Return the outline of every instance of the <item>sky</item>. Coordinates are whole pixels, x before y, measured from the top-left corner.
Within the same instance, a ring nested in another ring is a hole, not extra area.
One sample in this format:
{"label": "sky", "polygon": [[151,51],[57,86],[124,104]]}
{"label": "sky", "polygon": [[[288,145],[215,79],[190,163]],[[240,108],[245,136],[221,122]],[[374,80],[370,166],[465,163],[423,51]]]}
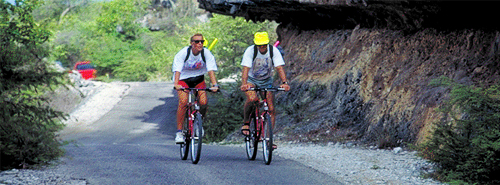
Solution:
{"label": "sky", "polygon": [[15,0],[5,0],[5,1],[10,3],[13,4],[14,4]]}

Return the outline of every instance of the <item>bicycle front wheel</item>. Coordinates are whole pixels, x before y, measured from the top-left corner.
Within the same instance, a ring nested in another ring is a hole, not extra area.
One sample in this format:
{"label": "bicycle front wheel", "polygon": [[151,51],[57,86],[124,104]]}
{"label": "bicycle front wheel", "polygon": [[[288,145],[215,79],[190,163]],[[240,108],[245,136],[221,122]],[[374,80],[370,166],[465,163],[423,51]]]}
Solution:
{"label": "bicycle front wheel", "polygon": [[202,117],[201,113],[197,113],[195,116],[195,119],[193,123],[193,136],[191,140],[191,159],[193,164],[197,164],[199,162],[202,145],[203,130],[202,125]]}
{"label": "bicycle front wheel", "polygon": [[263,122],[264,126],[262,143],[264,160],[266,165],[268,165],[270,164],[272,159],[273,143],[273,134],[272,127],[271,116],[268,114],[266,114]]}
{"label": "bicycle front wheel", "polygon": [[257,152],[258,140],[259,142],[258,137],[256,131],[256,129],[255,118],[251,118],[251,120],[249,126],[249,136],[246,136],[245,138],[246,150],[247,156],[249,160],[255,160]]}
{"label": "bicycle front wheel", "polygon": [[186,160],[188,156],[190,143],[190,133],[188,128],[189,122],[188,118],[186,117],[184,122],[183,129],[183,130],[185,141],[183,144],[180,144],[180,155],[182,160]]}

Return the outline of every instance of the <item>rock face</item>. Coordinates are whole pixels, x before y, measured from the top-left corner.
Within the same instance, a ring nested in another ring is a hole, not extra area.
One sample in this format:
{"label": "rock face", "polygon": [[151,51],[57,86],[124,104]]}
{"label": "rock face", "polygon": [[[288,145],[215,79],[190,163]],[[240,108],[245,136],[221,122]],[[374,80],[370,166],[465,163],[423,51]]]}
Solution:
{"label": "rock face", "polygon": [[429,27],[444,29],[475,28],[485,28],[498,29],[500,25],[481,20],[493,19],[498,16],[496,14],[499,3],[490,1],[463,1],[429,0],[410,1],[406,0],[287,0],[198,0],[201,8],[214,13],[227,15],[244,17],[248,20],[259,21],[268,20],[272,20],[285,25],[291,23],[303,29],[351,29],[358,25],[364,28],[379,28],[413,30]]}
{"label": "rock face", "polygon": [[214,13],[245,17],[251,20],[260,21],[265,19],[274,20],[280,23],[277,32],[285,53],[286,68],[293,90],[289,93],[277,95],[277,102],[285,107],[279,118],[277,129],[283,133],[296,133],[288,139],[315,141],[337,141],[354,140],[388,147],[420,142],[428,134],[432,123],[440,119],[439,113],[435,110],[447,97],[449,89],[430,86],[430,81],[441,76],[447,76],[461,83],[475,85],[490,85],[498,82],[500,77],[499,47],[500,41],[499,25],[481,21],[493,17],[495,2],[407,1],[382,0],[378,1],[358,0],[312,1],[297,0],[251,1],[198,0],[202,8]]}

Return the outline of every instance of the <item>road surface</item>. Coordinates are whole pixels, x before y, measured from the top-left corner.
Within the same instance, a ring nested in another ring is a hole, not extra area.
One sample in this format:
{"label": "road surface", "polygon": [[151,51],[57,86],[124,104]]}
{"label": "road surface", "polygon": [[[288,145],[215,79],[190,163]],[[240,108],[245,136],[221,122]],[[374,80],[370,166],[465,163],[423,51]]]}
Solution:
{"label": "road surface", "polygon": [[179,146],[174,144],[174,138],[176,130],[175,119],[177,100],[172,83],[154,82],[145,82],[143,83],[134,83],[129,91],[117,105],[98,120],[91,124],[76,125],[70,130],[64,130],[61,135],[65,139],[73,142],[65,147],[66,155],[57,166],[55,170],[75,178],[84,180],[89,184],[232,184],[341,184],[330,176],[291,160],[285,159],[274,155],[271,165],[265,165],[260,152],[255,162],[248,160],[244,148],[240,147],[209,145],[203,145],[200,162],[193,165],[190,160],[180,160]]}

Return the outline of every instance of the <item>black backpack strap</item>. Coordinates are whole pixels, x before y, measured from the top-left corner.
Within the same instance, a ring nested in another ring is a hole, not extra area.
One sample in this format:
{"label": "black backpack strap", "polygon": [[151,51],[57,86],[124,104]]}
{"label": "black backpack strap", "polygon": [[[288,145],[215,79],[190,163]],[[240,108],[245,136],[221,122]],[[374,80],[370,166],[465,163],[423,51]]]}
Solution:
{"label": "black backpack strap", "polygon": [[[192,46],[189,46],[187,50],[187,53],[184,61],[185,63],[188,59],[190,55]],[[204,63],[206,63],[206,59],[204,53],[205,48],[204,47],[201,51],[201,56]]]}
{"label": "black backpack strap", "polygon": [[258,50],[256,45],[254,45],[254,52],[252,60],[252,64],[255,59],[257,55]]}
{"label": "black backpack strap", "polygon": [[273,62],[273,50],[274,50],[272,45],[269,44],[268,46],[270,51],[271,62]]}
{"label": "black backpack strap", "polygon": [[[269,48],[271,61],[273,61],[273,46],[269,44],[268,46]],[[255,60],[258,50],[257,46],[255,44],[254,46],[254,53],[253,57],[252,62]]]}
{"label": "black backpack strap", "polygon": [[205,48],[204,47],[201,51],[201,55],[202,59],[206,65],[206,59],[204,53]]}
{"label": "black backpack strap", "polygon": [[187,53],[184,61],[185,63],[188,59],[190,55],[192,46],[189,46],[187,50]]}

